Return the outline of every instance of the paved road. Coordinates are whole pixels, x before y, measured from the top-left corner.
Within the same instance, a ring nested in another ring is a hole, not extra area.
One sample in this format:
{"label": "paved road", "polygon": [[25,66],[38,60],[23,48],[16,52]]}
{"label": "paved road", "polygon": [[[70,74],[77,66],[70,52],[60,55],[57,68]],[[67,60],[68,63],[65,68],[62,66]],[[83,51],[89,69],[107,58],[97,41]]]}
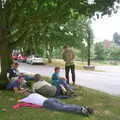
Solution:
{"label": "paved road", "polygon": [[[77,79],[76,83],[79,85],[85,86],[89,88],[91,88],[102,91],[108,93],[112,94],[113,95],[120,95],[120,68],[115,66],[99,66],[95,68],[98,70],[103,70],[106,72],[98,72],[84,71],[76,70],[76,81]],[[21,63],[20,66],[20,71],[22,72],[34,74],[36,73],[40,73],[42,75],[47,76],[51,76],[54,70],[54,68],[50,66],[46,66],[45,64],[45,66],[35,65],[30,65],[23,63]],[[64,76],[64,70],[61,70],[61,76]]]}

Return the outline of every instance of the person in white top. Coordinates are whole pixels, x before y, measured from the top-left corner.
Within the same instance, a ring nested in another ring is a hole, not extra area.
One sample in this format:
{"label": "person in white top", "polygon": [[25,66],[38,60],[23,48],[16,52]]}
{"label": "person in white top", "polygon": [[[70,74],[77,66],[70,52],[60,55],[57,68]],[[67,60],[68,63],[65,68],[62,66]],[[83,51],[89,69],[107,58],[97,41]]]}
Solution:
{"label": "person in white top", "polygon": [[23,102],[30,103],[38,105],[43,106],[45,101],[47,100],[47,98],[41,95],[36,93],[34,93],[30,94],[28,97],[22,98],[24,99],[19,100],[19,102]]}
{"label": "person in white top", "polygon": [[93,113],[93,109],[89,108],[85,106],[81,106],[68,104],[65,104],[56,99],[51,98],[47,98],[41,95],[36,93],[33,93],[24,98],[18,101],[20,102],[24,102],[38,105],[43,106],[43,107],[51,110],[62,111],[76,113],[78,114],[89,115]]}

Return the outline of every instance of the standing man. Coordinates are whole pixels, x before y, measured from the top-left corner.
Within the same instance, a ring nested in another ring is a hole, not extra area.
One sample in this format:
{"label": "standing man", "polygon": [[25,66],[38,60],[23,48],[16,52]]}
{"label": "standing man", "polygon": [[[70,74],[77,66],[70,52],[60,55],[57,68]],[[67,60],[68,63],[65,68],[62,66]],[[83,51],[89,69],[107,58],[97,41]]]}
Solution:
{"label": "standing man", "polygon": [[75,55],[72,49],[68,46],[64,46],[63,49],[63,59],[65,62],[65,73],[68,85],[69,83],[69,71],[71,70],[73,84],[75,84],[75,64],[74,63]]}

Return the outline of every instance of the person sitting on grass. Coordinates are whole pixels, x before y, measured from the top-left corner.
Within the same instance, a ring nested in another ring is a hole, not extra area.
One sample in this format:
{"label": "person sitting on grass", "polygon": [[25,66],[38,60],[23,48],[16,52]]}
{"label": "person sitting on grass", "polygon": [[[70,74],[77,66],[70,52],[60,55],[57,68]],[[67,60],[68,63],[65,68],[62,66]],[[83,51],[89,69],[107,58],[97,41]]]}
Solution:
{"label": "person sitting on grass", "polygon": [[70,86],[68,85],[66,79],[62,77],[59,76],[60,71],[60,67],[55,67],[54,71],[55,71],[52,76],[52,84],[58,88],[60,87],[62,90],[62,92],[67,93],[69,91],[73,93],[74,93]]}
{"label": "person sitting on grass", "polygon": [[12,63],[11,66],[12,67],[7,70],[7,78],[9,82],[11,82],[17,80],[19,78],[20,72],[19,73],[18,68],[19,64],[17,63]]}
{"label": "person sitting on grass", "polygon": [[[19,63],[16,62],[11,64],[11,69],[10,67],[7,71],[7,76],[8,82],[12,82],[13,81],[18,80],[19,76],[23,73],[20,73],[19,69],[18,71]],[[24,75],[24,79],[27,81],[33,79],[33,77],[28,75]]]}
{"label": "person sitting on grass", "polygon": [[24,98],[18,101],[21,102],[22,102],[34,104],[42,106],[45,108],[52,110],[59,111],[69,112],[78,114],[82,115],[86,115],[86,116],[90,115],[94,113],[93,109],[90,108],[86,106],[80,106],[76,105],[68,104],[63,103],[56,99],[52,98],[47,98],[41,95],[36,93],[33,93]]}
{"label": "person sitting on grass", "polygon": [[21,93],[25,94],[26,96],[27,92],[28,89],[23,88],[21,87],[24,82],[24,76],[22,75],[20,75],[17,80],[9,82],[6,86],[6,89],[9,90],[13,90],[16,94]]}

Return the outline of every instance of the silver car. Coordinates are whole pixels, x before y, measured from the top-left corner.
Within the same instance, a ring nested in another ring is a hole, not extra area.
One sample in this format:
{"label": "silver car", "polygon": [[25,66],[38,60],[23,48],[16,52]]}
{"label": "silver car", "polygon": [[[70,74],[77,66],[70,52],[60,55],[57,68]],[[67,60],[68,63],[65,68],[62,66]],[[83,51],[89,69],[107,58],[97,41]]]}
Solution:
{"label": "silver car", "polygon": [[39,57],[41,56],[35,55],[31,55],[30,57],[29,55],[26,61],[27,63],[32,65],[35,64],[44,64],[44,62],[43,58]]}

